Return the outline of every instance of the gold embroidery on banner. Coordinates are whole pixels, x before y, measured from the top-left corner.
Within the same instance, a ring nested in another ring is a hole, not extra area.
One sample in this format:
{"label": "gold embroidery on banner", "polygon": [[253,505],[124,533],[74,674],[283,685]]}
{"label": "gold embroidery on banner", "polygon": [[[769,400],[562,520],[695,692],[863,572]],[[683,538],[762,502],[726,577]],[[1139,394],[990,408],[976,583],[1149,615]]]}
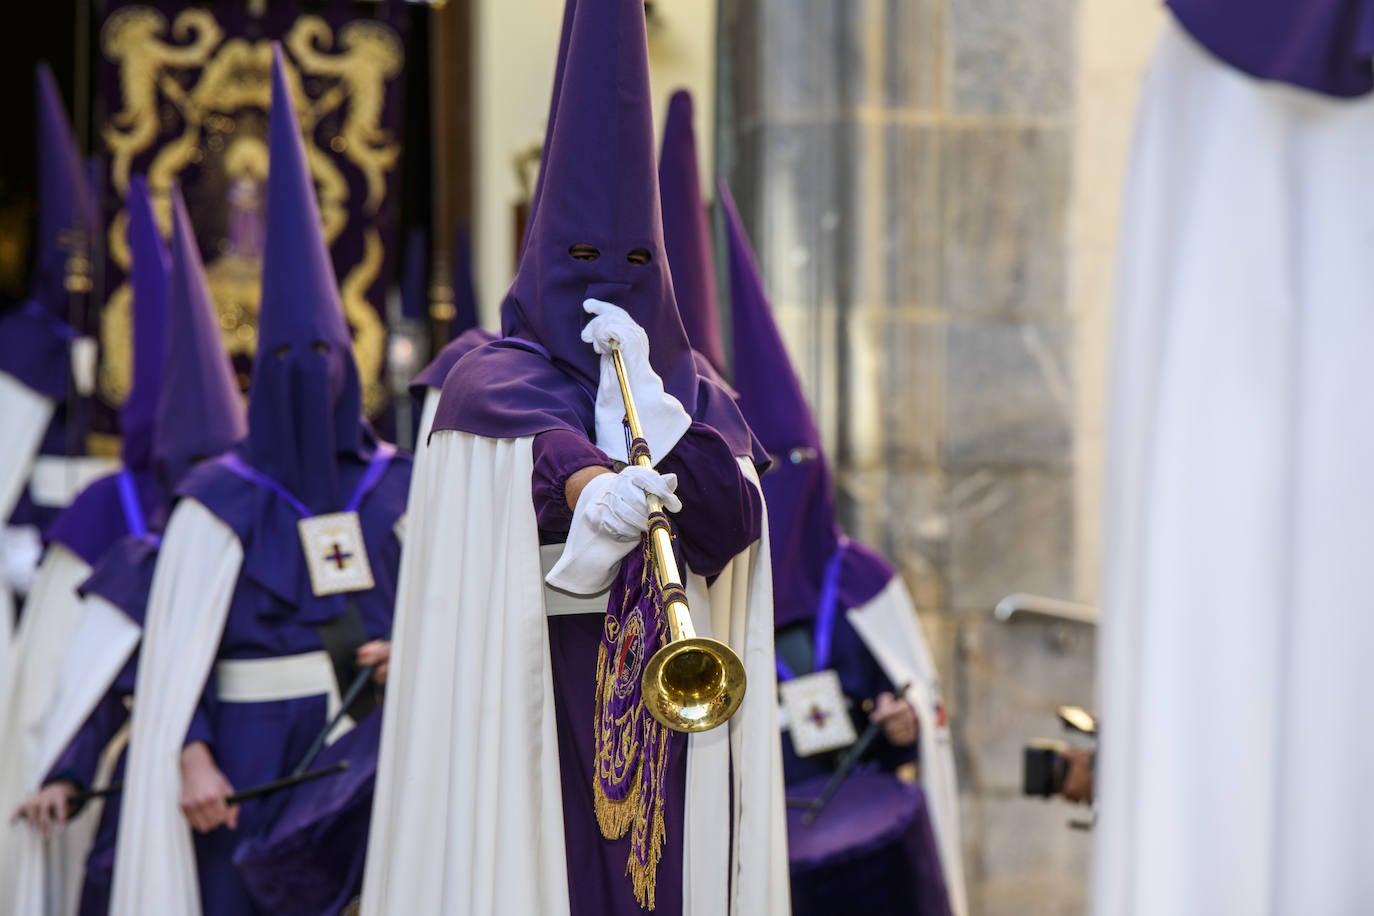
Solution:
{"label": "gold embroidery on banner", "polygon": [[[179,128],[180,133],[158,149],[146,171],[163,235],[170,231],[169,189],[188,166],[201,166],[197,193],[219,194],[225,202],[222,226],[198,227],[198,234],[220,240],[205,267],[229,354],[250,357],[256,348],[261,266],[261,220],[267,168],[266,117],[271,92],[271,43],[267,40],[228,39],[209,9],[184,9],[171,23],[154,8],[133,5],[111,16],[101,33],[104,55],[118,66],[123,108],[110,116],[102,134],[111,155],[112,185],[123,198],[135,159],[153,148],[160,135]],[[399,159],[400,144],[381,126],[388,81],[400,74],[405,52],[398,36],[386,25],[365,19],[347,23],[339,31],[337,45],[330,24],[314,15],[298,18],[283,43],[290,52],[288,78],[302,128],[308,163],[314,178],[326,241],[332,245],[348,227],[350,192],[347,178],[321,142],[358,168],[368,192],[362,206],[364,252],[341,278],[340,291],[364,388],[364,406],[370,414],[383,407],[387,393],[381,374],[387,331],[367,293],[382,271],[385,253],[379,229],[370,223],[384,201],[387,182]],[[101,393],[114,404],[123,401],[132,379],[130,296],[127,282],[112,293],[102,316]],[[128,216],[121,210],[111,224],[106,247],[111,261],[127,272],[131,261],[125,237]],[[322,138],[315,135],[322,122],[338,116],[342,123]]]}
{"label": "gold embroidery on banner", "polygon": [[[649,714],[641,697],[620,716],[607,721],[607,708],[615,697],[625,698],[638,683],[642,662],[657,646],[640,645],[640,665],[635,666],[631,676],[632,684],[620,684],[606,646],[615,646],[633,634],[619,632],[622,625],[608,613],[605,620],[605,636],[598,650],[594,710],[596,759],[593,780],[595,813],[601,832],[608,839],[619,839],[632,830],[631,853],[625,866],[638,904],[649,911],[655,908],[656,876],[667,831],[664,814],[669,734],[666,728]],[[639,589],[652,595],[651,607],[657,620],[658,641],[662,641],[667,626],[661,596],[651,579],[653,566],[646,555]],[[634,592],[628,586],[620,606],[630,609],[623,626],[639,625],[642,636],[644,623],[634,606]],[[624,798],[615,801],[606,794],[602,780],[621,785],[627,778],[631,781]],[[633,851],[636,845],[647,850],[646,862],[640,863]],[[644,541],[640,549],[648,551],[648,541]]]}

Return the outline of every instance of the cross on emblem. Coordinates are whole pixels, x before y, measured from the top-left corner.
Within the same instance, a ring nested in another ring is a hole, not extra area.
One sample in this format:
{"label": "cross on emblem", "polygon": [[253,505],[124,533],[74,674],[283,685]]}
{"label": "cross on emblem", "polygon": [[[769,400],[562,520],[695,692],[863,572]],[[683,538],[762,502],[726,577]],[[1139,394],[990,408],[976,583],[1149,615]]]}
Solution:
{"label": "cross on emblem", "polygon": [[813,703],[807,715],[807,717],[816,728],[823,728],[830,717],[819,705]]}
{"label": "cross on emblem", "polygon": [[325,554],[324,560],[333,562],[338,570],[343,570],[347,564],[347,561],[353,557],[352,553],[343,551],[339,542],[335,541],[332,546],[331,551]]}

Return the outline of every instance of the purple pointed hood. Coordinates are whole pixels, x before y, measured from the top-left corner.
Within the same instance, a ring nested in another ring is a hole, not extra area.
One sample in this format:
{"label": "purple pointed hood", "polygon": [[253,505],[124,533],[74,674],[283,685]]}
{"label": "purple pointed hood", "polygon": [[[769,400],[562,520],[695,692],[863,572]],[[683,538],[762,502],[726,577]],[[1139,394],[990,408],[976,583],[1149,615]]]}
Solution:
{"label": "purple pointed hood", "polygon": [[224,453],[248,434],[244,405],[222,338],[199,250],[180,189],[172,189],[173,234],[168,321],[170,347],[164,367],[153,452],[164,479],[174,486],[194,462]]}
{"label": "purple pointed hood", "polygon": [[84,165],[76,145],[58,87],[48,64],[40,63],[36,77],[38,220],[35,265],[30,287],[30,296],[61,321],[69,321],[69,294],[66,287],[69,260],[74,253],[89,258],[92,242],[98,229],[97,213]]}
{"label": "purple pointed hood", "polygon": [[678,307],[692,347],[704,356],[718,373],[724,371],[725,359],[720,330],[715,266],[707,211],[702,201],[694,123],[694,106],[690,92],[681,89],[671,95],[660,155],[659,175],[665,245]]}
{"label": "purple pointed hood", "polygon": [[269,169],[266,198],[266,229],[258,335],[248,410],[250,464],[283,485],[314,512],[336,511],[346,494],[339,494],[337,464],[340,454],[368,458],[373,444],[361,418],[361,389],[349,334],[323,229],[280,47],[274,44],[272,104],[269,125]]}
{"label": "purple pointed hood", "polygon": [[[582,300],[592,296],[617,304],[646,329],[651,345],[651,362],[670,392],[691,412],[696,401],[697,377],[693,355],[676,308],[664,250],[655,156],[644,12],[640,0],[609,0],[593,3],[583,1],[573,10],[565,72],[553,114],[526,245],[516,276],[501,309],[503,334],[535,341],[563,371],[594,385],[599,376],[599,357],[579,336],[588,316],[582,311]],[[570,251],[576,245],[591,245],[596,251],[595,260],[578,260]],[[649,253],[649,263],[632,264],[630,254],[639,250]]]}
{"label": "purple pointed hood", "polygon": [[141,175],[131,179],[127,200],[128,223],[127,240],[131,256],[130,283],[132,294],[133,355],[132,386],[120,411],[121,457],[125,466],[139,471],[151,467],[158,400],[162,385],[163,369],[167,347],[167,302],[170,264],[169,257],[157,224],[147,183]]}
{"label": "purple pointed hood", "polygon": [[[865,547],[848,544],[836,518],[831,475],[821,448],[820,437],[774,319],[745,231],[727,187],[721,182],[718,187],[726,220],[733,339],[738,353],[748,353],[748,359],[735,359],[733,382],[743,416],[774,461],[773,469],[761,479],[769,516],[770,547],[774,579],[775,623],[780,626],[814,618],[818,613],[827,568],[838,556],[840,573],[836,578],[841,606],[854,607],[874,597],[890,579],[893,572],[886,562]],[[844,543],[844,555],[836,554]]]}

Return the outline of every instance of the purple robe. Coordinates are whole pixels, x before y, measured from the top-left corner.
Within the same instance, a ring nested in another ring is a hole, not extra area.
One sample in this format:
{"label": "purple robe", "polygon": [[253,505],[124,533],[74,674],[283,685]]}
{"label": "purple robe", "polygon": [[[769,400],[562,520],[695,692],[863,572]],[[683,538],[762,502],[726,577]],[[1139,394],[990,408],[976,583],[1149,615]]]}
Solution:
{"label": "purple robe", "polygon": [[[761,536],[762,502],[736,462],[739,456],[767,462],[727,389],[698,368],[705,360],[692,350],[677,309],[665,251],[648,84],[648,62],[643,7],[637,0],[566,4],[548,133],[527,235],[514,281],[501,307],[502,337],[467,354],[448,371],[433,427],[497,439],[534,436],[532,499],[542,543],[563,542],[572,519],[564,494],[567,477],[582,467],[611,465],[594,443],[594,408],[601,358],[579,337],[588,317],[581,302],[592,297],[618,305],[647,332],[651,367],[695,422],[668,455],[656,455],[658,471],[678,473],[683,509],[674,519],[686,568],[709,578]],[[626,867],[631,839],[605,840],[593,808],[595,667],[604,624],[600,614],[550,617],[549,626],[571,913],[575,916],[641,913]],[[666,838],[656,875],[656,907],[663,913],[681,912],[686,740],[671,734],[664,796]],[[590,257],[573,256],[578,244],[595,249]]]}
{"label": "purple robe", "polygon": [[[789,855],[791,860],[793,916],[829,916],[841,913],[948,916],[950,910],[924,795],[916,788],[882,773],[854,773],[839,789],[811,826],[803,824],[801,809],[788,810]],[[818,795],[825,779],[815,779],[796,787],[806,798]]]}
{"label": "purple robe", "polygon": [[1231,66],[1256,78],[1278,81],[1335,97],[1360,97],[1374,90],[1374,2],[1363,0],[1168,0],[1168,5],[1181,25],[1202,45]]}
{"label": "purple robe", "polygon": [[284,793],[278,814],[266,830],[241,842],[234,855],[235,866],[264,911],[274,913],[334,915],[360,894],[377,766],[382,716],[374,710],[343,737],[321,751],[311,768],[322,768],[347,761],[346,772],[312,781]]}
{"label": "purple robe", "polygon": [[[630,851],[630,835],[612,841],[602,837],[593,806],[595,735],[593,730],[597,655],[605,622],[600,614],[554,616],[548,619],[557,726],[571,913],[577,915],[641,913],[624,868]],[[716,431],[698,421],[656,466],[661,473],[678,473],[683,510],[674,516],[681,555],[688,569],[710,578],[719,573],[733,558],[761,536],[762,504],[757,491],[741,472],[729,445]],[[584,466],[611,467],[610,459],[583,434],[559,428],[535,436],[533,498],[542,543],[560,543],[566,538],[572,515],[565,498],[566,478]],[[665,914],[682,911],[682,831],[685,813],[686,737],[669,732],[668,784],[665,788],[665,846],[657,873],[656,910]]]}
{"label": "purple robe", "polygon": [[[266,201],[267,220],[258,339],[248,411],[248,437],[229,454],[196,466],[178,488],[178,495],[198,500],[236,535],[244,556],[215,657],[217,661],[276,658],[320,651],[324,646],[318,628],[356,606],[367,639],[389,638],[401,551],[394,525],[405,510],[411,471],[409,455],[395,454],[369,488],[364,486],[382,446],[362,418],[360,383],[290,92],[281,46],[274,44]],[[212,665],[184,742],[204,741],[230,784],[243,789],[280,778],[295,768],[327,721],[327,698],[322,695],[268,702],[219,702]],[[287,791],[243,803],[236,831],[223,827],[195,837],[201,899],[206,916],[268,912],[254,900],[231,860],[236,844],[267,829],[291,796]],[[313,594],[296,524],[304,516],[341,511],[355,505],[375,585],[367,591],[318,597]]]}
{"label": "purple robe", "polygon": [[[101,755],[127,721],[136,681],[138,655],[135,651],[52,768],[43,782],[66,780],[83,790],[92,789]],[[157,539],[130,535],[120,539],[105,552],[92,574],[81,587],[82,594],[100,595],[142,627],[157,556]],[[80,916],[101,916],[108,912],[122,796],[117,793],[105,799],[85,869],[85,879],[79,909]],[[127,754],[127,747],[119,756],[109,778],[111,783],[122,782]]]}
{"label": "purple robe", "polygon": [[[317,627],[343,613],[349,600],[356,602],[368,639],[389,638],[401,549],[393,527],[405,510],[411,467],[409,456],[398,454],[357,509],[376,587],[363,593],[314,597],[296,533],[297,512],[281,494],[243,479],[221,458],[192,469],[180,493],[196,498],[233,530],[242,545],[245,558],[216,657],[220,660],[281,657],[321,650],[322,644]],[[226,778],[238,789],[282,778],[299,762],[326,721],[326,697],[318,696],[264,703],[221,703],[216,700],[212,671],[185,741],[206,741]],[[223,828],[195,836],[203,910],[208,916],[268,913],[251,896],[232,859],[237,844],[270,828],[291,793],[280,793],[244,803],[236,832]],[[336,478],[342,492],[353,493],[368,465],[345,457],[336,464]],[[354,832],[349,840],[357,848],[365,848],[367,835]],[[361,885],[361,860],[355,880]]]}
{"label": "purple robe", "polygon": [[[80,592],[103,598],[142,628],[160,540],[169,516],[174,486],[199,456],[219,454],[244,435],[243,408],[223,349],[199,256],[180,193],[173,191],[173,262],[165,263],[144,180],[135,178],[130,197],[130,241],[134,254],[136,380],[125,408],[124,471],[94,482],[63,512],[48,533],[49,541],[64,544],[94,568]],[[128,719],[128,705],[135,687],[138,652],[133,653],[44,781],[64,779],[89,789],[101,754]],[[106,799],[88,860],[81,904],[83,916],[107,912],[122,794]],[[111,781],[121,781],[127,754],[122,752]],[[179,345],[164,355],[164,338],[169,336]]]}

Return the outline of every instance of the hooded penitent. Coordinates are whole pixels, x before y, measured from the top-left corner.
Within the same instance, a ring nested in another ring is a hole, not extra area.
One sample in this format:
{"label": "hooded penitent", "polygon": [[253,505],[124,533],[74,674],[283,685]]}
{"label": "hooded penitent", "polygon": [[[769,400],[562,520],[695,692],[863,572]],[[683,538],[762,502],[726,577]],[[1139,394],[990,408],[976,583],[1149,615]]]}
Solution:
{"label": "hooded penitent", "polygon": [[[196,458],[220,455],[246,434],[244,407],[218,327],[200,257],[180,193],[172,189],[173,226],[171,284],[165,295],[168,350],[161,369],[161,396],[156,398],[156,417],[150,449],[153,469],[144,476],[157,476],[162,505],[153,512],[145,531],[133,531],[110,544],[79,591],[101,597],[142,627],[172,487]],[[89,662],[83,669],[81,692],[87,703],[65,695],[72,708],[94,708],[50,769],[47,780],[70,779],[90,788],[101,754],[127,719],[125,701],[135,689],[135,641],[122,639],[117,628],[89,630],[78,624],[69,652]],[[83,911],[106,911],[120,809],[118,794],[105,802],[86,868],[87,882],[83,897]],[[145,202],[130,199],[131,214],[138,214]],[[122,765],[110,775],[111,782],[123,779]],[[134,278],[138,279],[138,254],[135,248]],[[54,718],[65,719],[64,710],[54,710]],[[86,640],[99,639],[98,649]],[[94,692],[106,693],[97,703]],[[141,179],[135,181],[141,198]]]}
{"label": "hooded penitent", "polygon": [[37,159],[38,181],[36,259],[29,295],[59,320],[70,321],[75,317],[68,314],[70,298],[67,286],[71,256],[87,256],[99,223],[84,164],[77,148],[59,90],[50,68],[42,63],[37,69]]}
{"label": "hooded penitent", "polygon": [[[29,301],[0,315],[0,370],[60,404],[67,400],[71,374],[69,348],[86,316],[73,313],[73,298],[66,289],[70,258],[88,257],[90,243],[98,229],[96,211],[84,169],[55,80],[46,64],[38,65],[36,77],[36,142],[38,227]],[[68,432],[65,414],[59,409],[44,441],[43,450],[49,453],[66,452]]]}
{"label": "hooded penitent", "polygon": [[[148,532],[159,533],[164,527],[173,490],[194,462],[224,453],[246,436],[247,428],[244,406],[222,338],[200,255],[181,193],[175,188],[171,191],[173,226],[170,273],[166,297],[166,354],[161,368],[160,393],[156,400],[156,417],[150,451],[150,469],[141,476],[156,478],[159,504],[151,507]],[[120,541],[106,553],[83,590],[101,595],[141,624],[157,543],[131,537]],[[135,179],[134,186],[141,187],[141,179]]]}
{"label": "hooded penitent", "polygon": [[[773,317],[745,232],[728,189],[723,183],[718,187],[727,225],[732,323],[736,354],[733,381],[740,409],[775,464],[762,483],[768,508],[774,580],[775,621],[778,626],[816,618],[827,568],[845,541],[835,515],[831,475],[821,449],[820,438]],[[836,570],[841,608],[860,606],[878,593],[894,574],[886,561],[862,545],[848,543]]]}
{"label": "hooded penitent", "polygon": [[540,197],[532,217],[526,253],[501,312],[505,335],[527,337],[548,349],[554,359],[594,384],[599,375],[599,357],[579,337],[587,318],[581,303],[589,296],[616,303],[646,330],[652,344],[650,360],[670,393],[690,411],[695,403],[696,374],[685,332],[677,312],[663,242],[654,147],[645,25],[641,6],[620,2],[585,6],[573,17],[567,72],[560,91],[557,114],[550,133]]}
{"label": "hooded penitent", "polygon": [[[317,597],[313,594],[297,528],[301,516],[343,511],[360,487],[378,450],[375,435],[362,417],[359,378],[325,239],[283,58],[279,48],[275,50],[266,201],[266,238],[258,342],[248,403],[248,435],[231,456],[188,476],[180,492],[199,501],[238,534],[245,550],[243,573],[307,620],[327,620],[340,614],[345,603],[337,596]],[[409,461],[391,461],[381,483],[369,490],[362,514],[363,535],[369,545],[385,545],[390,527],[404,509],[404,486],[396,482],[409,474]]]}
{"label": "hooded penitent", "polygon": [[148,187],[140,177],[131,182],[128,198],[128,243],[132,258],[131,272],[133,328],[133,385],[119,415],[123,434],[122,455],[124,467],[119,473],[92,482],[55,520],[47,531],[48,540],[64,544],[92,565],[113,541],[129,531],[137,533],[165,522],[171,486],[157,477],[152,458],[158,400],[167,345],[168,256],[154,218]]}
{"label": "hooded penitent", "polygon": [[[471,239],[466,227],[456,227],[452,260],[452,281],[455,312],[450,331],[451,340],[411,382],[411,394],[421,403],[428,389],[442,387],[449,372],[462,356],[482,345],[495,339],[495,335],[480,328],[472,268]],[[558,100],[563,80],[576,4],[576,0],[568,0],[565,6],[555,67],[552,99],[546,125],[546,141],[542,148],[540,166],[531,200],[530,217],[532,221],[544,184],[549,145],[547,139],[552,133],[557,116]],[[525,259],[529,233],[521,241],[520,260]]]}
{"label": "hooded penitent", "polygon": [[367,458],[373,447],[361,417],[361,389],[349,335],[319,213],[280,48],[274,52],[272,105],[269,130],[269,175],[266,198],[266,234],[257,348],[249,397],[248,461],[315,512],[336,511],[347,494],[341,493],[336,468],[339,455]]}
{"label": "hooded penitent", "polygon": [[699,356],[692,351],[676,305],[663,247],[642,6],[629,2],[568,7],[566,79],[560,79],[525,248],[512,287],[501,307],[503,338],[474,351],[450,372],[433,426],[501,438],[565,428],[585,433],[592,429],[594,395],[599,375],[599,356],[579,337],[588,317],[581,304],[588,297],[603,299],[624,308],[649,334],[651,363],[666,388],[699,421],[721,433],[736,455],[751,454],[763,461],[726,387],[697,371]]}
{"label": "hooded penitent", "polygon": [[692,96],[687,90],[677,90],[671,98],[663,135],[659,173],[665,245],[678,306],[690,343],[718,373],[724,371],[725,359],[718,322],[717,283],[707,212],[701,198]]}
{"label": "hooded penitent", "polygon": [[[455,428],[500,438],[564,426],[586,429],[592,406],[582,391],[596,389],[600,357],[579,337],[588,317],[581,305],[589,296],[618,304],[649,333],[652,364],[668,391],[691,412],[696,404],[697,376],[694,359],[675,305],[663,247],[648,76],[647,48],[642,6],[627,2],[579,5],[572,17],[566,74],[559,91],[525,248],[512,287],[501,307],[502,334],[528,343],[495,342],[481,360],[463,360],[472,372],[460,380],[468,396],[444,399],[435,428]],[[534,380],[556,366],[552,376]],[[568,407],[583,416],[568,416]]]}

